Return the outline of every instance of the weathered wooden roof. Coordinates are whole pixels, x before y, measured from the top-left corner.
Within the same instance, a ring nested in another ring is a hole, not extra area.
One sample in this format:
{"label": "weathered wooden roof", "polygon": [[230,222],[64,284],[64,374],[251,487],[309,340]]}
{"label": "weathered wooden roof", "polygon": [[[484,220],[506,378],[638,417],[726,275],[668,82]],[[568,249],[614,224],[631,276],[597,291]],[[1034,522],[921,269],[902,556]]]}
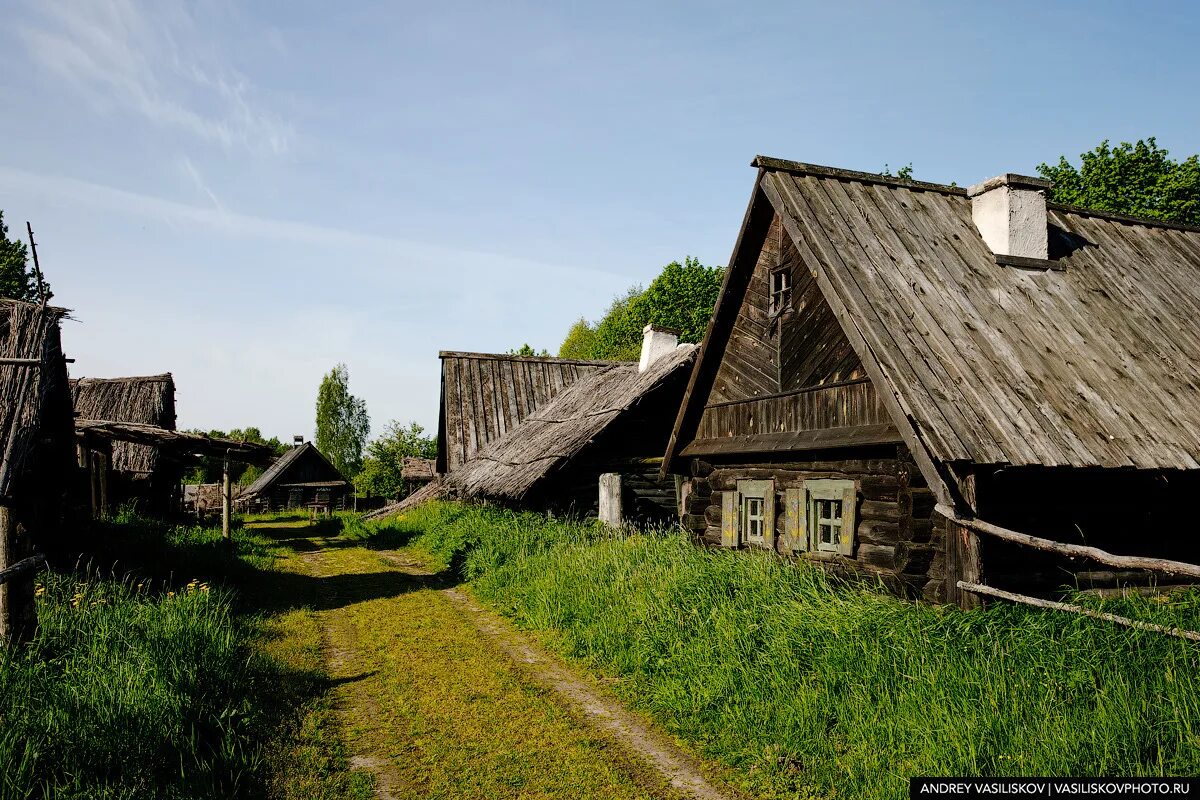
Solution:
{"label": "weathered wooden roof", "polygon": [[[312,442],[306,442],[290,449],[276,459],[245,491],[242,496],[249,499],[273,487],[283,479],[293,465],[297,464],[303,459],[320,459],[322,472],[340,477],[341,473],[334,466],[316,447]],[[343,476],[339,482],[349,485]]]}
{"label": "weathered wooden roof", "polygon": [[443,474],[454,470],[473,457],[483,447],[502,436],[581,377],[611,366],[613,362],[443,351],[439,354],[442,364],[442,375],[436,471]]}
{"label": "weathered wooden roof", "polygon": [[[759,182],[746,219],[761,218],[760,203],[778,214],[911,447],[942,463],[1195,469],[1200,465],[1200,274],[1200,230],[1049,204],[1052,271],[1000,265],[973,225],[970,202],[963,190],[759,157]],[[668,458],[681,447],[696,409],[682,410]],[[719,302],[716,315],[736,313],[736,303]],[[751,268],[735,249],[734,269]]]}
{"label": "weathered wooden roof", "polygon": [[152,447],[161,452],[179,458],[194,456],[228,457],[234,461],[261,465],[271,463],[276,454],[270,446],[241,440],[209,436],[205,434],[171,430],[144,424],[101,420],[75,419],[76,436],[83,441],[94,440],[131,443]]}
{"label": "weathered wooden roof", "polygon": [[[85,419],[142,424],[172,430],[176,427],[175,390],[172,374],[167,373],[159,375],[112,378],[85,378],[70,380],[76,415]],[[113,448],[113,469],[121,472],[150,473],[158,469],[159,455],[153,446],[118,441]]]}
{"label": "weathered wooden roof", "polygon": [[689,368],[696,351],[696,345],[681,345],[672,352],[659,358],[644,372],[639,372],[637,363],[612,362],[580,379],[543,407],[535,411],[515,428],[479,452],[457,471],[450,474],[449,479],[464,495],[519,499],[524,496],[538,483],[578,455],[625,412]]}

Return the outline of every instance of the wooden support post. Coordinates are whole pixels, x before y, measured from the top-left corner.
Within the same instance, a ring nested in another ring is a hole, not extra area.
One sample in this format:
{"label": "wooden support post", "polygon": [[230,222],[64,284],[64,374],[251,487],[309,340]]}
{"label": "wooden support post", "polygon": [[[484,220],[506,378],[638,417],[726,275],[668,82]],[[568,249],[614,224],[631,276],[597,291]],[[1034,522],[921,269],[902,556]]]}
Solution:
{"label": "wooden support post", "polygon": [[[949,519],[947,549],[947,599],[958,604],[963,609],[976,608],[984,603],[979,594],[963,590],[959,584],[979,585],[983,583],[979,538],[974,530]],[[976,480],[974,474],[967,474],[960,483],[963,498],[977,514]]]}
{"label": "wooden support post", "polygon": [[229,459],[227,455],[223,462],[223,469],[221,494],[222,506],[222,537],[228,547],[232,548],[231,529],[231,484]]}
{"label": "wooden support post", "polygon": [[[29,569],[8,577],[0,584],[0,644],[18,644],[32,638],[37,624],[34,578],[35,570]],[[15,515],[9,506],[0,503],[0,571],[14,566],[23,561],[28,549]]]}
{"label": "wooden support post", "polygon": [[98,483],[99,511],[99,517],[106,519],[110,516],[109,489],[108,485],[112,461],[110,442],[99,456]]}
{"label": "wooden support post", "polygon": [[618,527],[622,525],[623,514],[621,493],[622,489],[621,475],[617,473],[604,473],[599,476],[599,520],[612,527]]}

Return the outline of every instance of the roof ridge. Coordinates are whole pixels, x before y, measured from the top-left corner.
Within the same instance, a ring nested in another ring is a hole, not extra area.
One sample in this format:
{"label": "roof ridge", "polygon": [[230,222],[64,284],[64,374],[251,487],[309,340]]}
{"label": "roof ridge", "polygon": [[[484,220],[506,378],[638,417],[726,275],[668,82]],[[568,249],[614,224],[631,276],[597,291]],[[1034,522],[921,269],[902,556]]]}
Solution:
{"label": "roof ridge", "polygon": [[751,161],[751,166],[771,170],[871,183],[923,191],[932,191],[965,197],[967,193],[964,187],[922,181],[908,180],[897,177],[775,158],[767,156],[758,155]]}
{"label": "roof ridge", "polygon": [[626,363],[637,363],[612,360],[588,360],[565,358],[550,356],[525,356],[513,354],[506,354],[460,351],[439,351],[439,359],[452,358],[464,358],[494,360],[504,360],[530,362],[603,366]]}
{"label": "roof ridge", "polygon": [[1047,205],[1049,209],[1087,216],[1096,217],[1126,223],[1143,225],[1149,227],[1174,229],[1200,233],[1200,226],[1120,213],[1111,211],[1094,209],[1048,200]]}

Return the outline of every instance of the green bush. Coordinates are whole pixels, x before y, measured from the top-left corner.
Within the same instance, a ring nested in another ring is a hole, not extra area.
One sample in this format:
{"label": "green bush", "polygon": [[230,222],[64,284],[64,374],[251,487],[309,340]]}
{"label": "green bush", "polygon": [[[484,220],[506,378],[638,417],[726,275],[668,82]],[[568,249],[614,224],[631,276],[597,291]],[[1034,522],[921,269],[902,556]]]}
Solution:
{"label": "green bush", "polygon": [[[389,524],[472,580],[475,593],[528,627],[545,632],[566,655],[616,677],[619,692],[706,754],[737,768],[748,790],[762,796],[906,797],[908,775],[1187,775],[1200,773],[1200,649],[1194,643],[1077,616],[997,603],[972,612],[902,601],[878,591],[836,583],[818,568],[763,553],[731,553],[697,548],[680,532],[619,535],[596,528],[489,509],[446,504],[426,506]],[[1144,598],[1103,604],[1117,613],[1194,629],[1200,626],[1200,594],[1191,591],[1164,602]]]}

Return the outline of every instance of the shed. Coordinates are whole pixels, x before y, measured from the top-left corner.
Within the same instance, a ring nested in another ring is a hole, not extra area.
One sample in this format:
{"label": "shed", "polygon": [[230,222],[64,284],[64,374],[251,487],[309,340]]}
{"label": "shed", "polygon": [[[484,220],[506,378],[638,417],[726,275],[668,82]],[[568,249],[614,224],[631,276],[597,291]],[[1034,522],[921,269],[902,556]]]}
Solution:
{"label": "shed", "polygon": [[316,504],[336,509],[344,509],[352,490],[351,485],[335,466],[310,442],[305,442],[294,447],[275,460],[238,498],[238,503],[253,509],[269,510],[301,508]]}
{"label": "shed", "polygon": [[66,362],[61,349],[60,324],[66,310],[10,300],[0,300],[0,575],[0,640],[20,639],[31,635],[36,622],[33,589],[35,543],[56,536],[63,524],[73,473],[72,416]]}
{"label": "shed", "polygon": [[[1045,180],[1007,173],[966,189],[761,157],[751,199],[723,287],[672,434],[663,470],[687,475],[686,524],[712,545],[774,548],[844,571],[876,575],[911,596],[973,604],[971,585],[990,584],[1043,594],[1065,584],[1101,587],[1152,580],[1145,571],[1110,568],[1131,555],[1194,562],[1200,557],[1200,540],[1180,534],[1194,526],[1194,499],[1200,489],[1200,344],[1194,321],[1200,306],[1200,229],[1047,203]],[[1066,560],[1046,544],[1099,547],[1104,559]],[[995,528],[1035,536],[1039,549],[1018,546],[1014,537],[978,535]]]}
{"label": "shed", "polygon": [[[172,374],[165,373],[160,375],[113,378],[84,378],[70,381],[76,416],[89,420],[142,424],[173,431],[176,426],[175,387]],[[114,506],[127,501],[135,501],[143,511],[161,514],[179,508],[177,487],[182,474],[182,464],[167,457],[154,445],[115,441],[112,447],[110,500]]]}
{"label": "shed", "polygon": [[443,351],[438,354],[441,361],[441,389],[436,470],[440,474],[451,472],[470,460],[481,449],[502,436],[582,377],[611,366],[611,362],[481,353]]}
{"label": "shed", "polygon": [[[696,349],[695,345],[678,345],[671,334],[669,345],[650,363],[608,362],[584,375],[499,438],[494,440],[447,478],[462,496],[585,516],[600,515],[615,524],[625,521],[650,522],[672,519],[678,511],[674,480],[658,476],[662,450],[666,443]],[[662,335],[660,330],[647,330],[647,336]],[[606,495],[606,509],[601,510],[601,494]]]}

